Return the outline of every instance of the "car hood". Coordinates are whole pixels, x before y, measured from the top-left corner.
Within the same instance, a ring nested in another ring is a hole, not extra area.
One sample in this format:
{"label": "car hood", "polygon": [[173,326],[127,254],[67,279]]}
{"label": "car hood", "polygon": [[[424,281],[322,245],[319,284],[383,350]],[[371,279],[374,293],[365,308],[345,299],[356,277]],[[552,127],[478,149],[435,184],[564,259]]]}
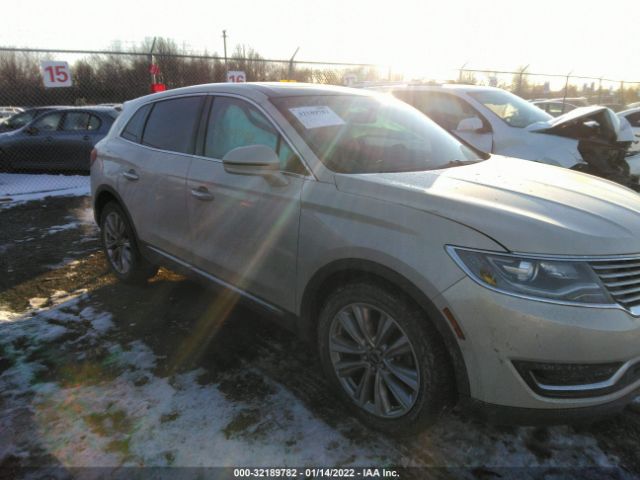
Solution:
{"label": "car hood", "polygon": [[[640,254],[640,195],[615,183],[592,176],[557,167],[507,157],[493,156],[488,160],[471,165],[431,171],[350,175],[336,175],[336,187],[341,191],[400,204],[450,219],[484,233],[511,251],[545,254],[582,255]],[[457,239],[451,238],[450,243],[456,245]]]}
{"label": "car hood", "polygon": [[[579,139],[584,137],[585,130],[578,127],[586,122],[595,122],[600,126],[597,135],[607,142],[626,142],[634,140],[630,135],[630,127],[626,121],[623,122],[611,109],[603,106],[589,106],[587,107],[579,107],[564,114],[546,121],[536,122],[526,127],[528,131],[558,135]],[[588,133],[592,135],[593,131]]]}

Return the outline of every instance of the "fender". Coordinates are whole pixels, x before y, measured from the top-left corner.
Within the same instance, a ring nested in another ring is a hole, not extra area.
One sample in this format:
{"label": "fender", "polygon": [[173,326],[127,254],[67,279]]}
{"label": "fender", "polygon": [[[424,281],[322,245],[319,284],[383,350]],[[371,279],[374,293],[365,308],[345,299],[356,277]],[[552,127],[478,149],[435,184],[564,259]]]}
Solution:
{"label": "fender", "polygon": [[366,275],[376,277],[396,287],[406,294],[423,309],[441,336],[450,355],[455,376],[458,393],[460,397],[469,397],[470,389],[466,365],[456,337],[445,317],[425,294],[408,279],[387,267],[368,260],[351,258],[334,261],[316,271],[307,285],[302,296],[300,307],[299,328],[299,334],[306,339],[313,339],[315,335],[315,317],[319,307],[317,300],[326,281],[334,276],[344,275],[354,277]]}

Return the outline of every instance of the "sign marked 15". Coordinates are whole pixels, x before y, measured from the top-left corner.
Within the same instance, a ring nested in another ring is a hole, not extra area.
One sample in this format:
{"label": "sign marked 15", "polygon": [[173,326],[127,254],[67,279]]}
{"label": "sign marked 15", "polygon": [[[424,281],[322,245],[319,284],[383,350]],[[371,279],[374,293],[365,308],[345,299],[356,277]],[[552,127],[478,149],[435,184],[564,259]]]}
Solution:
{"label": "sign marked 15", "polygon": [[72,86],[72,78],[68,63],[64,61],[41,61],[41,71],[43,76],[43,80],[45,88],[70,87]]}
{"label": "sign marked 15", "polygon": [[244,71],[228,71],[227,74],[227,82],[236,83],[242,83],[246,82],[246,76]]}

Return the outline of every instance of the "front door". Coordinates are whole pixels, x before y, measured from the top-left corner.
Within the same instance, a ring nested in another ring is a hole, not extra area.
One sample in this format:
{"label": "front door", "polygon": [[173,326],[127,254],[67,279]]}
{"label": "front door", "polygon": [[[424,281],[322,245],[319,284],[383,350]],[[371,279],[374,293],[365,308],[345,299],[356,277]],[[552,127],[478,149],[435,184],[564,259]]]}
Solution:
{"label": "front door", "polygon": [[24,169],[41,169],[46,170],[55,167],[60,160],[60,153],[55,143],[55,137],[59,130],[60,123],[63,116],[63,112],[52,112],[41,117],[25,128],[13,134],[14,138],[14,142],[8,149],[13,168],[17,170]]}
{"label": "front door", "polygon": [[[299,159],[263,112],[255,106],[241,99],[219,96],[214,99],[208,119],[202,155],[192,161],[187,188],[192,249],[192,263],[209,274],[256,297],[289,310],[293,310],[296,296],[295,286],[301,192],[303,184],[307,180],[306,171]],[[274,149],[281,159],[281,169],[286,182],[274,182],[262,175],[241,175],[227,172],[221,160],[232,148],[257,144],[266,145]]]}

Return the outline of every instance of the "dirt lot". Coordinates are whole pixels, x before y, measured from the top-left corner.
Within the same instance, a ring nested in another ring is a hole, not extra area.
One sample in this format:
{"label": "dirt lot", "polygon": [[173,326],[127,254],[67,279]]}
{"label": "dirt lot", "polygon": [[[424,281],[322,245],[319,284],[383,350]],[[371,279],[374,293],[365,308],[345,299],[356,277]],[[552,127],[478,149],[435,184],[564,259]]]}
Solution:
{"label": "dirt lot", "polygon": [[259,315],[240,306],[227,310],[225,293],[213,291],[164,269],[143,288],[118,284],[108,272],[99,244],[88,197],[60,197],[0,207],[0,440],[0,479],[23,475],[22,467],[61,467],[104,466],[114,471],[129,466],[375,466],[434,467],[428,470],[407,470],[404,478],[566,478],[634,478],[640,475],[640,405],[636,402],[619,417],[585,427],[504,428],[483,424],[455,410],[447,414],[437,426],[417,437],[398,440],[385,438],[355,421],[329,391],[320,375],[312,348]]}

